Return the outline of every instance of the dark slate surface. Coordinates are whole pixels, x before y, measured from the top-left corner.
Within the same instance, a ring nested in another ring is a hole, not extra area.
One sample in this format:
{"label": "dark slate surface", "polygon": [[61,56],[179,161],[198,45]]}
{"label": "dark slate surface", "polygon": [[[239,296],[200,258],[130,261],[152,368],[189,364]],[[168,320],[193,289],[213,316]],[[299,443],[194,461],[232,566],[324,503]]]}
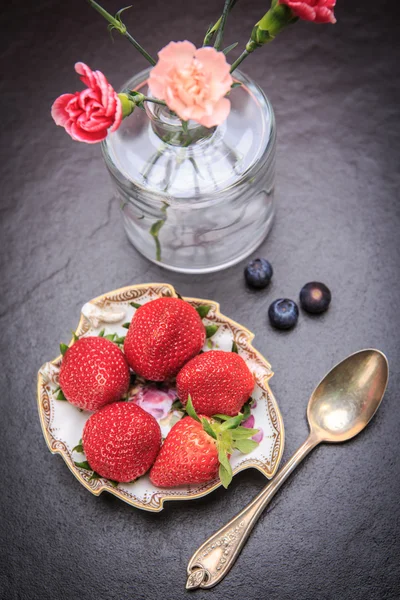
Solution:
{"label": "dark slate surface", "polygon": [[[103,21],[82,0],[11,3],[2,16],[1,146],[1,386],[1,493],[0,596],[4,600],[183,599],[187,560],[200,543],[253,497],[266,481],[253,470],[238,475],[227,493],[221,490],[196,502],[168,505],[160,515],[141,512],[106,494],[96,499],[73,478],[60,457],[50,455],[41,433],[35,399],[37,367],[57,353],[59,341],[68,339],[84,301],[117,287],[138,282],[165,281],[176,285],[181,293],[219,300],[223,311],[256,332],[256,346],[271,362],[276,373],[272,382],[286,426],[285,461],[308,434],[304,408],[315,384],[334,363],[358,348],[375,346],[387,353],[392,370],[385,402],[368,430],[346,445],[319,447],[288,482],[255,529],[233,572],[215,590],[196,592],[198,598],[222,598],[232,600],[378,600],[399,598],[399,453],[400,449],[399,362],[399,186],[398,163],[399,119],[397,31],[398,2],[338,2],[336,27],[298,24],[245,63],[247,72],[265,88],[275,108],[279,131],[277,194],[280,206],[273,231],[259,252],[271,261],[275,270],[273,284],[266,292],[252,293],[243,286],[242,264],[220,274],[194,277],[168,273],[142,259],[127,242],[98,147],[74,143],[50,120],[49,107],[59,93],[80,89],[72,65],[79,59],[105,72],[116,87],[145,64],[124,39],[109,42]],[[153,54],[171,39],[189,38],[200,44],[204,28],[219,14],[214,0],[188,3],[138,0],[125,20]],[[315,319],[302,314],[296,331],[283,335],[270,329],[266,316],[269,302],[283,295],[295,298],[304,282],[315,279],[325,281],[333,291],[332,307],[326,315]],[[263,14],[263,0],[241,1],[231,20],[227,41],[245,42],[254,22]],[[105,3],[114,11],[122,6],[115,0]]]}

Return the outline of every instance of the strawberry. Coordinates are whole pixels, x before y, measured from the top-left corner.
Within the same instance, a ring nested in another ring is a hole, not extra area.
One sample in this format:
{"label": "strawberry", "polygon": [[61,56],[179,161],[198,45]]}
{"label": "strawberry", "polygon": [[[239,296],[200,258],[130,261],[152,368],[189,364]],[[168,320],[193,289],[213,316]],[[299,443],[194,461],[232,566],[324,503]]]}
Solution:
{"label": "strawberry", "polygon": [[91,469],[103,477],[120,482],[129,482],[144,474],[152,465],[160,448],[161,440],[161,432],[158,424],[154,417],[135,404],[127,402],[117,402],[104,407],[92,415],[85,424],[82,440],[84,452]]}
{"label": "strawberry", "polygon": [[150,480],[154,485],[168,488],[186,484],[198,484],[210,481],[219,476],[224,487],[228,487],[233,475],[229,457],[235,447],[243,453],[251,452],[258,444],[250,439],[258,430],[238,426],[245,415],[242,414],[232,418],[227,417],[222,423],[218,420],[211,420],[203,416],[199,417],[195,412],[189,396],[187,404],[187,409],[189,416],[183,418],[174,425],[169,432],[150,472]]}
{"label": "strawberry", "polygon": [[189,303],[177,298],[160,298],[143,305],[135,312],[126,336],[124,346],[125,355],[130,366],[135,372],[146,379],[153,381],[162,381],[177,374],[183,365],[200,351],[204,343],[206,335],[204,326],[198,313]]}
{"label": "strawberry", "polygon": [[190,394],[195,410],[199,413],[210,416],[220,413],[231,416],[237,415],[245,402],[250,398],[254,388],[254,378],[244,360],[237,353],[211,350],[193,358],[182,368],[177,377],[177,392],[179,398],[184,405]]}
{"label": "strawberry", "polygon": [[130,379],[130,372],[124,355],[117,345],[108,340],[101,337],[84,337],[76,341],[64,354],[61,366],[59,379],[61,390],[68,401],[82,409],[94,411],[109,403],[120,399],[128,390]]}

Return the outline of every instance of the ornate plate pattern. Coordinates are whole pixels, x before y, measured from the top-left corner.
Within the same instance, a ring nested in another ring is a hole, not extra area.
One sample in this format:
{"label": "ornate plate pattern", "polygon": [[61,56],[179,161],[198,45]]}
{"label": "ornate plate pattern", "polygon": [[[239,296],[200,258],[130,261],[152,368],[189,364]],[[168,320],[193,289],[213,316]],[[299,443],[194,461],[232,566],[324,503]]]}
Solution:
{"label": "ornate plate pattern", "polygon": [[[60,454],[77,479],[93,494],[98,495],[104,491],[111,493],[128,503],[139,508],[156,512],[162,510],[165,500],[184,500],[197,498],[209,493],[221,485],[218,479],[205,484],[185,486],[169,489],[155,488],[146,475],[129,484],[119,483],[116,488],[109,480],[92,478],[92,472],[76,466],[75,462],[84,461],[84,456],[72,450],[78,443],[85,423],[91,413],[81,411],[67,402],[57,399],[59,391],[58,374],[62,355],[42,366],[38,374],[37,396],[39,413],[44,437],[51,452]],[[245,455],[234,452],[231,459],[234,474],[246,468],[256,468],[268,478],[272,477],[278,468],[284,445],[284,427],[277,403],[269,387],[269,380],[273,374],[270,364],[250,345],[255,335],[242,326],[220,313],[218,302],[193,298],[183,298],[195,307],[206,304],[212,307],[203,322],[207,325],[218,325],[218,331],[205,342],[204,351],[214,348],[231,351],[233,340],[237,345],[238,351],[254,374],[256,383],[253,395],[255,402],[251,410],[255,423],[254,427],[262,429],[263,436],[258,447],[252,453]],[[130,321],[136,309],[130,303],[142,304],[162,296],[178,296],[173,287],[167,284],[143,284],[122,288],[97,297],[84,305],[76,333],[80,337],[88,335],[98,335],[104,329],[105,335],[115,333],[120,337],[126,334],[123,324]],[[173,391],[165,390],[167,409],[161,412],[158,419],[164,437],[181,414],[171,409],[167,396],[172,397]],[[142,400],[149,386],[139,380],[130,392],[133,401]]]}

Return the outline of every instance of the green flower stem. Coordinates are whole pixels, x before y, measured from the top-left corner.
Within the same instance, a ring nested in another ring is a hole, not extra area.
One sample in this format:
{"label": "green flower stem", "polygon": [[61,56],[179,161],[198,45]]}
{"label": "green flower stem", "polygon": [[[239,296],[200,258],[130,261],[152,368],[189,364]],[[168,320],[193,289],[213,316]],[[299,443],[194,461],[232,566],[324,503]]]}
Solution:
{"label": "green flower stem", "polygon": [[222,44],[225,26],[226,26],[227,17],[232,5],[233,0],[225,0],[224,9],[223,7],[223,12],[220,19],[220,24],[219,24],[214,45],[215,50],[220,50]]}
{"label": "green flower stem", "polygon": [[165,102],[166,101],[155,99],[156,98],[144,97],[143,101],[151,102],[157,104],[164,106],[167,106]]}
{"label": "green flower stem", "polygon": [[153,66],[157,63],[148,53],[133,37],[127,30],[125,25],[122,22],[119,15],[117,14],[118,18],[114,17],[103,8],[94,0],[88,0],[89,4],[101,15],[110,23],[111,29],[115,29],[129,41],[143,56]]}
{"label": "green flower stem", "polygon": [[[223,13],[218,20],[213,26],[209,28],[207,32],[203,42],[203,46],[210,46],[214,37],[219,30],[223,21],[224,15]],[[227,10],[223,27],[224,29],[225,25],[227,16],[236,4],[237,0],[230,0],[228,9]],[[220,46],[222,43],[222,37],[221,39]],[[225,5],[224,10],[225,12]]]}
{"label": "green flower stem", "polygon": [[231,73],[238,67],[247,56],[249,56],[250,52],[249,52],[245,49],[239,57],[234,62],[231,67],[230,72]]}

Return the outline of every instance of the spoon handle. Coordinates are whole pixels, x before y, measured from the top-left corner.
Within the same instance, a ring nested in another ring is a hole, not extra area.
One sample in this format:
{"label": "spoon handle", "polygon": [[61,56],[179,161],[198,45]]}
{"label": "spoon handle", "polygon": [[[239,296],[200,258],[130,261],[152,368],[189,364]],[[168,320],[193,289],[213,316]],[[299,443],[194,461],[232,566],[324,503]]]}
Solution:
{"label": "spoon handle", "polygon": [[221,581],[233,565],[259,517],[270,501],[297,466],[321,440],[311,432],[307,439],[280,470],[272,481],[264,487],[262,491],[235,517],[203,543],[190,559],[187,570],[188,577],[186,585],[186,589],[203,588],[211,588]]}

